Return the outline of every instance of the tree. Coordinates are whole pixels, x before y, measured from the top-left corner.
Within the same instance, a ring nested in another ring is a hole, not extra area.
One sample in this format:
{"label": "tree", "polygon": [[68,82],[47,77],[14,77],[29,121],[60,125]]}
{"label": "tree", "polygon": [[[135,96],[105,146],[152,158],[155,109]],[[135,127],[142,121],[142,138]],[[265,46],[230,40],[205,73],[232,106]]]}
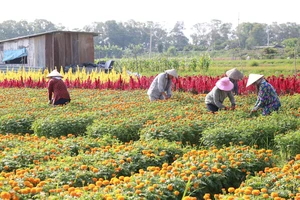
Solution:
{"label": "tree", "polygon": [[226,45],[227,47],[228,41],[229,39],[232,34],[232,24],[228,23],[223,23],[219,20],[213,20],[209,23],[199,23],[194,25],[193,28],[194,32],[191,36],[194,45],[200,46],[200,49],[207,50],[208,48],[217,50],[224,49]]}
{"label": "tree", "polygon": [[112,45],[116,45],[122,48],[123,49],[125,49],[129,44],[130,43],[126,42],[126,32],[125,28],[122,23],[117,23],[115,20],[105,21],[105,35],[107,36],[108,40],[107,42],[109,42],[111,46]]}
{"label": "tree", "polygon": [[189,39],[185,36],[183,32],[184,28],[184,22],[177,22],[172,30],[171,29],[169,40],[170,38],[170,44],[175,47],[178,51],[182,51],[183,50],[185,46],[189,44]]}
{"label": "tree", "polygon": [[201,49],[203,50],[207,50],[209,46],[208,30],[208,26],[209,27],[207,23],[197,23],[192,27],[193,33],[192,35],[191,33],[192,43],[193,45],[197,46]]}
{"label": "tree", "polygon": [[177,54],[177,52],[176,47],[172,46],[170,46],[167,51],[170,56],[176,56]]}
{"label": "tree", "polygon": [[32,33],[40,33],[50,31],[58,30],[58,29],[55,24],[54,24],[51,22],[44,19],[38,19],[34,20],[31,24],[30,22],[30,26],[32,27]]}
{"label": "tree", "polygon": [[295,56],[297,57],[300,52],[300,39],[298,38],[290,38],[285,40],[281,43],[285,46],[285,53],[287,57],[294,58]]}

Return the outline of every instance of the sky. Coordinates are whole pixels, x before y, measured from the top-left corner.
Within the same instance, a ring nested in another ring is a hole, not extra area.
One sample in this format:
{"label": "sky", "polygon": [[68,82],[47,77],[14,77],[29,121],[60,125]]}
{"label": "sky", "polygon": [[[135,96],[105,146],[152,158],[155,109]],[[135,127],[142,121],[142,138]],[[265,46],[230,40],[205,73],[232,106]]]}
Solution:
{"label": "sky", "polygon": [[185,28],[188,34],[191,30],[192,26],[198,23],[209,22],[214,19],[221,20],[222,23],[232,23],[234,29],[239,23],[248,22],[254,23],[254,22],[270,24],[274,22],[283,23],[292,22],[300,24],[299,9],[299,0],[247,0],[184,0],[153,0],[149,1],[141,0],[86,0],[82,1],[70,0],[52,0],[48,1],[26,0],[16,0],[12,1],[2,0],[0,4],[0,22],[8,20],[13,20],[17,21],[24,20],[31,22],[37,19],[45,19],[57,25],[61,24],[71,30],[75,28],[81,29],[86,25],[90,25],[94,22],[104,22],[110,20],[115,20],[118,22],[124,22],[131,20],[142,22],[152,21],[160,24],[164,27],[169,30],[174,27],[175,23],[178,21],[184,22]]}

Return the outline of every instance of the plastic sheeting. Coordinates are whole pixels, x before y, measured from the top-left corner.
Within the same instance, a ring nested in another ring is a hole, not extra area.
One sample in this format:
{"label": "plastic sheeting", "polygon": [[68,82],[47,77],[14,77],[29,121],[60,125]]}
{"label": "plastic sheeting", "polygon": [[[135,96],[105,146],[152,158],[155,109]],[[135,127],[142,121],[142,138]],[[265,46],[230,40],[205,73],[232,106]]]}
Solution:
{"label": "plastic sheeting", "polygon": [[3,62],[13,60],[17,58],[23,57],[28,55],[27,54],[26,48],[21,48],[23,49],[12,50],[8,50],[4,51],[4,53]]}

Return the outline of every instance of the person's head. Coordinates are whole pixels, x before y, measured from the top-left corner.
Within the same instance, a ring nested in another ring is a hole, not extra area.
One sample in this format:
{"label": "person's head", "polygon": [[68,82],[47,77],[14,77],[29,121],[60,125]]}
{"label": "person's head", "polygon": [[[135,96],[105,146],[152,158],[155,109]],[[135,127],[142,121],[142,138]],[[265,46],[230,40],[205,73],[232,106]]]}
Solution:
{"label": "person's head", "polygon": [[219,89],[223,91],[231,91],[233,89],[234,85],[229,79],[228,77],[224,77],[222,78],[216,82],[216,87]]}
{"label": "person's head", "polygon": [[63,78],[63,77],[55,68],[52,72],[47,75],[48,78]]}
{"label": "person's head", "polygon": [[249,75],[246,87],[247,87],[253,84],[253,85],[257,86],[261,81],[263,79],[264,75],[256,74],[249,74]]}
{"label": "person's head", "polygon": [[227,71],[226,72],[226,76],[230,78],[231,79],[235,80],[239,80],[243,79],[244,76],[243,73],[238,70],[239,69],[234,68],[232,69],[231,69]]}
{"label": "person's head", "polygon": [[178,76],[178,75],[175,69],[169,69],[171,70],[167,70],[164,72],[168,74],[168,78],[171,79],[173,79],[174,76],[177,80]]}

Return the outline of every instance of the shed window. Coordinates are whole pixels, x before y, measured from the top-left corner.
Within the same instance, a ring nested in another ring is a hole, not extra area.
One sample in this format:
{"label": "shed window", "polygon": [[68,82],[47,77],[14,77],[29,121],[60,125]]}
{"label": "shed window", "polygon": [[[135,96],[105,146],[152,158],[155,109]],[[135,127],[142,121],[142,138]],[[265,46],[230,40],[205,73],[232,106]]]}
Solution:
{"label": "shed window", "polygon": [[7,64],[27,64],[27,53],[26,48],[21,48],[23,49],[12,50],[8,50],[4,51],[3,63],[4,61]]}

